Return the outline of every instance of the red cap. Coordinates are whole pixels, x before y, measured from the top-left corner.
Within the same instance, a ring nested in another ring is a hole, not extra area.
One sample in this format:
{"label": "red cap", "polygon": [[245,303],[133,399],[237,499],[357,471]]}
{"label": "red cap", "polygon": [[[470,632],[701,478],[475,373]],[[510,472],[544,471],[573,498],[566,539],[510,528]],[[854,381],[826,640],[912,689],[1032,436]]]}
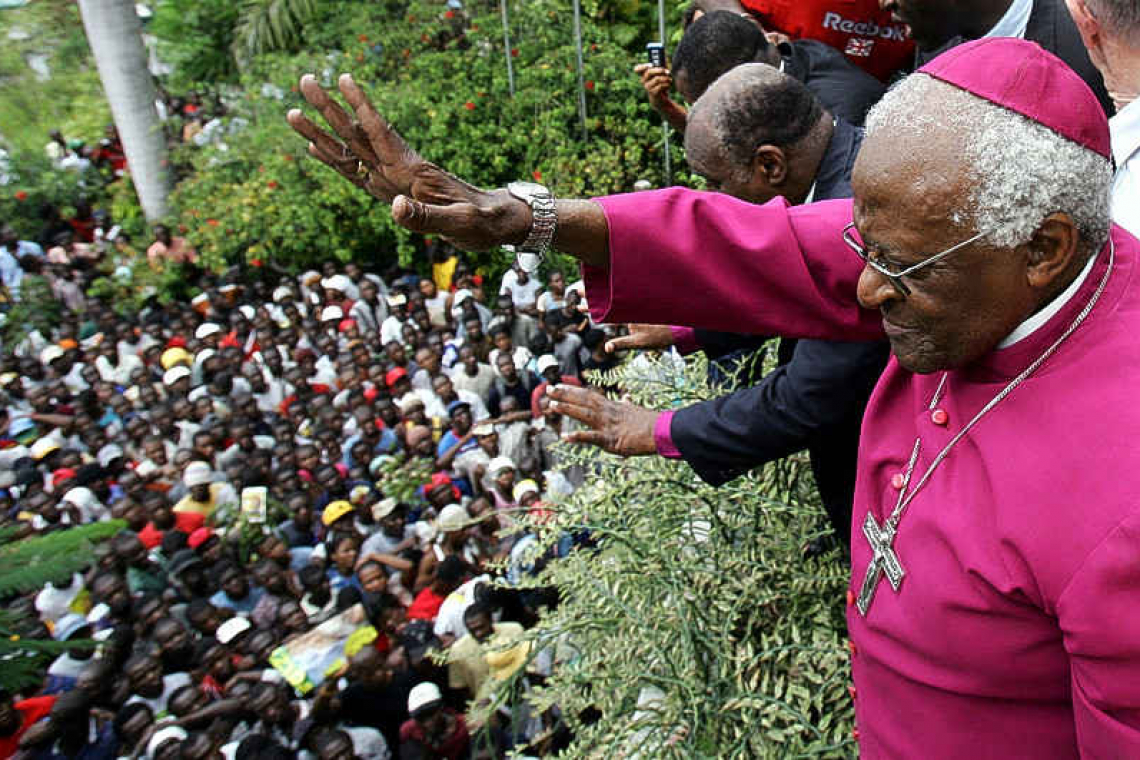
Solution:
{"label": "red cap", "polygon": [[52,477],[53,486],[57,485],[76,476],[76,471],[71,468],[59,468],[53,472]]}
{"label": "red cap", "polygon": [[338,328],[339,332],[345,332],[349,329],[356,326],[356,321],[352,319],[344,319],[339,323]]}
{"label": "red cap", "polygon": [[378,390],[374,387],[369,387],[364,389],[363,394],[365,400],[370,402],[375,400],[378,395]]}
{"label": "red cap", "polygon": [[1111,141],[1107,118],[1098,100],[1086,83],[1064,62],[1035,43],[1013,38],[985,38],[956,46],[925,65],[919,71],[1035,121],[1064,137],[1106,157],[1111,157]]}
{"label": "red cap", "polygon": [[190,548],[195,550],[209,539],[214,533],[212,529],[207,527],[202,527],[191,532],[187,540],[187,544]]}
{"label": "red cap", "polygon": [[177,335],[169,339],[166,344],[166,348],[171,348],[178,347],[185,348],[187,344],[186,340],[183,336]]}
{"label": "red cap", "polygon": [[388,371],[385,376],[385,382],[390,387],[394,386],[396,382],[403,378],[407,378],[407,371],[403,368],[397,367]]}

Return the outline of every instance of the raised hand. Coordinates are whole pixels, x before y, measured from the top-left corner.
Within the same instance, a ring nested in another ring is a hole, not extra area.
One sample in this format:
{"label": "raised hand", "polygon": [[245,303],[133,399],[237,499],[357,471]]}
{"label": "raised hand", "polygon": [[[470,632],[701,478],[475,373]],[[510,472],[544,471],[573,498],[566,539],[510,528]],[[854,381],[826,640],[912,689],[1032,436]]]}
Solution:
{"label": "raised hand", "polygon": [[673,82],[670,72],[667,68],[653,66],[648,63],[639,63],[634,68],[634,73],[640,77],[642,85],[646,92],[651,106],[668,121],[677,130],[683,132],[687,121],[687,113],[685,108],[672,100],[670,94]]}
{"label": "raised hand", "polygon": [[649,455],[656,453],[654,430],[658,412],[626,402],[614,401],[595,391],[568,385],[549,386],[546,392],[551,400],[551,409],[581,422],[590,429],[573,432],[566,435],[564,439],[570,442],[596,445],[609,452],[623,456]]}
{"label": "raised hand", "polygon": [[333,132],[320,128],[297,108],[287,114],[289,125],[309,141],[309,153],[361,189],[393,206],[393,218],[402,225],[415,231],[440,235],[465,250],[484,250],[508,243],[519,243],[525,240],[531,224],[531,213],[526,204],[516,200],[503,190],[485,191],[466,183],[422,158],[377,111],[349,73],[340,76],[337,86],[352,112],[343,107],[321,87],[313,75],[307,74],[300,79],[301,94],[320,114]]}
{"label": "raised hand", "polygon": [[612,353],[622,350],[636,349],[647,350],[662,350],[670,347],[674,344],[674,340],[671,328],[667,326],[640,324],[629,324],[629,334],[608,340],[605,345],[605,352]]}

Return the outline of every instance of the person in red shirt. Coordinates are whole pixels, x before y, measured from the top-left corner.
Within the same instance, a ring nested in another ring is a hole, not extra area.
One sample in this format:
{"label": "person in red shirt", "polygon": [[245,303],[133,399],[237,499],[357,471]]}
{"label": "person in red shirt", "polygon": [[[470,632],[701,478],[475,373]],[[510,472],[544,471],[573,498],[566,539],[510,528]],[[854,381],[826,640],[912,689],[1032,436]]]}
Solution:
{"label": "person in red shirt", "polygon": [[56,695],[33,697],[16,702],[8,691],[0,689],[0,760],[11,757],[16,753],[20,741],[27,729],[41,719],[49,715],[56,700]]}
{"label": "person in red shirt", "polygon": [[433,581],[417,594],[407,613],[407,619],[419,619],[434,620],[444,600],[463,582],[467,568],[466,563],[458,556],[450,555],[442,560],[438,566]]}
{"label": "person in red shirt", "polygon": [[142,530],[138,531],[138,537],[148,551],[159,545],[165,532],[172,529],[182,532],[188,536],[203,526],[205,519],[203,514],[190,512],[174,512],[170,505],[162,494],[157,494],[153,497],[148,497],[147,503],[151,511],[151,519]]}
{"label": "person in red shirt", "polygon": [[912,68],[914,57],[914,43],[905,24],[893,19],[891,13],[881,9],[879,0],[738,0],[742,9],[755,16],[766,30],[780,32],[794,39],[814,39],[825,43],[844,53],[848,61],[885,82],[889,81],[895,73]]}

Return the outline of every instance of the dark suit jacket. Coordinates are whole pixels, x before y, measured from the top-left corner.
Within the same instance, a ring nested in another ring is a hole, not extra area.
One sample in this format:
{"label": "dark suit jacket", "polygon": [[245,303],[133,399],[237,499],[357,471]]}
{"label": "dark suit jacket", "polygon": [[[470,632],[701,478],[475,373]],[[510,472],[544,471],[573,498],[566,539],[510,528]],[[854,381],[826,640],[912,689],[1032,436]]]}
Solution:
{"label": "dark suit jacket", "polygon": [[[780,348],[780,365],[755,386],[680,410],[673,417],[670,432],[674,444],[701,479],[718,486],[759,465],[807,448],[823,503],[836,532],[846,545],[849,538],[859,430],[867,401],[890,353],[886,343],[845,343],[810,340],[782,340]],[[815,199],[851,197],[850,174],[863,135],[861,130],[839,121],[817,175]],[[734,336],[697,331],[697,341],[711,340],[722,349]]]}
{"label": "dark suit jacket", "polygon": [[[1025,39],[1036,42],[1069,65],[1092,89],[1108,116],[1112,116],[1116,111],[1105,87],[1102,76],[1092,63],[1073,20],[1063,0],[1034,0],[1034,6],[1027,25]],[[928,52],[916,51],[916,69],[940,54],[965,41],[964,37],[955,37],[938,50]]]}
{"label": "dark suit jacket", "polygon": [[803,83],[811,91],[830,113],[856,126],[862,127],[867,112],[882,96],[886,88],[878,79],[851,64],[841,52],[822,42],[804,39],[781,44],[779,48],[784,64],[784,72]]}

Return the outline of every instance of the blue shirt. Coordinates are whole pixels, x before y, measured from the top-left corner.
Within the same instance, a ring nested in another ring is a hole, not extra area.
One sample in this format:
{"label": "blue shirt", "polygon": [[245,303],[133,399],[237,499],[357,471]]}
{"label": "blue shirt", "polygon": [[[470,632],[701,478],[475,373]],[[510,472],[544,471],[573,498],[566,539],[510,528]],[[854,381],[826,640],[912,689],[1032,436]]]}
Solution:
{"label": "blue shirt", "polygon": [[264,590],[258,587],[250,586],[249,594],[243,599],[237,600],[232,599],[221,589],[209,598],[210,603],[217,607],[224,607],[240,614],[249,615],[253,610],[261,599],[264,594]]}

